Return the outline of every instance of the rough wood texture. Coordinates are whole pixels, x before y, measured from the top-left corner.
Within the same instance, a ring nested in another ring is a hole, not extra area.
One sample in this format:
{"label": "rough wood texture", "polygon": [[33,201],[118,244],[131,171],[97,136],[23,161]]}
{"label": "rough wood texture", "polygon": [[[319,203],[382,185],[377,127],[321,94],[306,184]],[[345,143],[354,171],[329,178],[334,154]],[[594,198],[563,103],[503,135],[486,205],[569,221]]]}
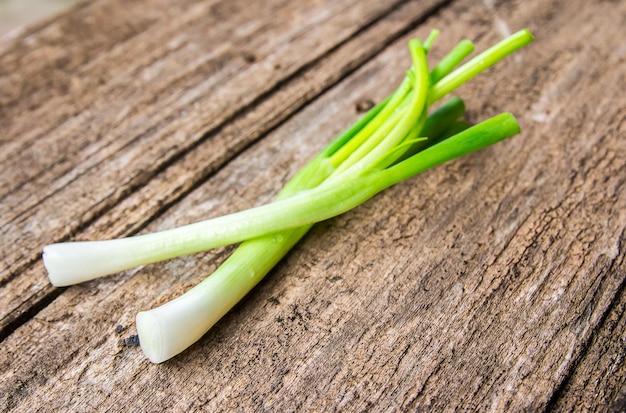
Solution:
{"label": "rough wood texture", "polygon": [[[623,29],[626,18],[626,2],[544,1],[476,2],[272,1],[260,8],[243,1],[123,1],[99,0],[0,43],[0,222],[2,226],[0,404],[2,411],[77,411],[129,409],[133,411],[252,410],[495,410],[621,410],[625,401],[626,159],[626,110]],[[379,100],[397,85],[409,63],[406,42],[411,36],[424,37],[433,26],[443,29],[433,57],[439,57],[465,35],[482,49],[498,40],[507,28],[529,27],[538,38],[535,44],[460,90],[475,121],[505,110],[515,113],[523,127],[522,135],[396,186],[349,213],[315,226],[289,256],[241,303],[192,348],[164,365],[151,365],[137,348],[123,344],[135,333],[134,316],[187,290],[217,267],[231,247],[149,266],[59,291],[49,286],[38,256],[44,243],[67,239],[94,239],[158,230],[268,202],[284,182],[336,133],[356,119],[359,101]]]}

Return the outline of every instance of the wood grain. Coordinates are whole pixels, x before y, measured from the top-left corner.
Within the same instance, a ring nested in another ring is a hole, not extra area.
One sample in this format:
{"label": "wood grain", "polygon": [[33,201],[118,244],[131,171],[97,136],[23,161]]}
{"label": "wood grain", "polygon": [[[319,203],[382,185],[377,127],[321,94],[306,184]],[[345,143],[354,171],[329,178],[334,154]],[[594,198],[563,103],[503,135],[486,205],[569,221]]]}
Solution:
{"label": "wood grain", "polygon": [[[2,306],[6,319],[23,321],[4,339],[0,350],[0,407],[10,411],[100,411],[124,408],[138,411],[251,410],[359,411],[450,410],[619,410],[624,398],[624,248],[626,237],[626,144],[624,140],[626,97],[614,92],[626,89],[625,52],[618,32],[626,19],[626,2],[536,1],[479,4],[458,0],[435,10],[409,2],[398,5],[276,2],[276,18],[261,29],[254,58],[231,57],[225,42],[252,41],[249,37],[216,39],[222,66],[205,73],[205,55],[191,53],[207,27],[200,17],[215,6],[224,26],[238,27],[255,13],[234,3],[155,4],[142,21],[121,16],[106,24],[129,29],[118,36],[66,40],[61,29],[80,17],[87,24],[105,10],[116,16],[115,2],[95,2],[28,35],[58,34],[57,41],[79,49],[60,52],[72,57],[82,46],[94,55],[61,59],[77,77],[113,71],[105,84],[81,84],[68,95],[62,84],[46,80],[46,58],[38,48],[19,50],[20,38],[2,46],[1,62],[31,58],[40,83],[22,100],[14,66],[0,76],[3,127],[2,157],[3,281]],[[359,101],[380,99],[396,86],[409,62],[405,44],[410,36],[424,37],[433,26],[443,29],[433,54],[436,59],[466,35],[482,49],[498,40],[507,29],[529,27],[538,38],[533,45],[460,90],[474,122],[505,110],[516,114],[524,132],[517,137],[399,184],[345,215],[316,225],[286,259],[241,303],[192,348],[163,365],[152,365],[126,340],[135,334],[134,315],[186,291],[218,266],[231,247],[164,262],[62,290],[49,288],[35,251],[48,239],[93,238],[158,230],[268,202],[284,182],[325,143],[356,118]],[[186,55],[185,73],[167,72],[165,66]],[[164,49],[173,32],[183,40],[175,52]],[[31,228],[5,227],[28,215]],[[238,78],[238,70],[260,73],[257,79]],[[37,217],[50,215],[59,210],[56,221],[41,224]],[[11,174],[19,160],[33,169]],[[116,121],[126,100],[133,109]],[[82,129],[90,123],[99,139]],[[156,24],[168,15],[173,26]],[[130,167],[132,178],[119,178]],[[75,112],[61,112],[76,103]]]}

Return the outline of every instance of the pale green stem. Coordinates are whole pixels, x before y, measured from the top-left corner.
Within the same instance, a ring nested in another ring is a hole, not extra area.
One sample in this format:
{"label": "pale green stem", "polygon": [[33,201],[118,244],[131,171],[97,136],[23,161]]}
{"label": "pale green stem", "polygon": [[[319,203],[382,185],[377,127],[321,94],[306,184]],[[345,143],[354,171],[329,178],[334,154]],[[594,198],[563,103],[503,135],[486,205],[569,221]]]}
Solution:
{"label": "pale green stem", "polygon": [[385,131],[364,143],[337,169],[343,173],[330,180],[325,181],[323,185],[331,185],[347,176],[355,176],[360,174],[389,154],[392,149],[402,141],[412,128],[424,123],[425,117],[425,106],[429,85],[429,76],[427,62],[424,50],[419,40],[414,39],[409,42],[414,71],[411,76],[413,85],[410,106],[404,111],[401,119],[389,133]]}
{"label": "pale green stem", "polygon": [[437,64],[430,74],[430,80],[433,85],[452,72],[453,69],[464,59],[474,51],[474,44],[468,40],[462,40],[456,47]]}
{"label": "pale green stem", "polygon": [[498,62],[512,53],[532,42],[534,38],[528,30],[524,29],[513,34],[475,57],[442,79],[436,84],[432,86],[429,96],[429,104],[438,100],[475,76]]}

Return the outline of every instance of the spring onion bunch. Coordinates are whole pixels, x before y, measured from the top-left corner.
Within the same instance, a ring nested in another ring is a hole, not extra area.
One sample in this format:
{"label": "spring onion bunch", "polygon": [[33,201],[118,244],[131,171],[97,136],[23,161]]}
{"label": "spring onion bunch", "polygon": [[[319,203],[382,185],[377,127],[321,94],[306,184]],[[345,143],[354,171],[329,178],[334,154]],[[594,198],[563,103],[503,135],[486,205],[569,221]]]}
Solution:
{"label": "spring onion bunch", "polygon": [[433,111],[430,107],[462,84],[533,40],[529,30],[521,30],[456,68],[475,49],[471,42],[464,40],[429,71],[427,54],[438,34],[436,30],[423,42],[415,38],[408,43],[412,65],[398,88],[326,147],[288,182],[272,203],[255,208],[165,231],[115,240],[60,243],[44,247],[43,260],[53,285],[66,286],[138,266],[235,243],[242,242],[230,257],[209,277],[181,296],[157,308],[139,313],[136,319],[142,350],[153,363],[160,363],[181,352],[201,337],[263,278],[315,223],[348,211],[385,189],[436,165],[483,148],[518,133],[520,128],[512,114],[504,113],[470,127],[462,118],[465,110],[462,99],[453,97]]}

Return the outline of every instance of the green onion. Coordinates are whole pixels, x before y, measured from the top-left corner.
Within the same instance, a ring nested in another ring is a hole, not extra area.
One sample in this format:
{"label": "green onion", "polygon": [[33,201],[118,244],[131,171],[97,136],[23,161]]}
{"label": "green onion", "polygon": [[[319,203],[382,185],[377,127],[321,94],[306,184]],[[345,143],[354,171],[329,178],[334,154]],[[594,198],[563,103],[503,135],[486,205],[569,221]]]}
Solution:
{"label": "green onion", "polygon": [[[293,230],[279,232],[244,242],[217,271],[183,295],[157,308],[139,313],[136,318],[137,328],[143,352],[153,363],[160,363],[180,353],[201,337],[263,278],[266,274],[309,229],[308,225]],[[425,150],[390,168],[365,175],[350,184],[328,192],[328,198],[321,196],[315,200],[316,204],[323,199],[322,210],[341,204],[331,215],[357,205],[381,190],[429,168],[451,159],[483,148],[519,132],[518,124],[511,114],[503,114],[486,121]],[[336,198],[346,187],[367,188],[358,192],[358,197],[348,196],[340,200]],[[323,211],[307,220],[312,223],[325,217]],[[294,203],[295,211],[302,203]]]}
{"label": "green onion", "polygon": [[273,203],[213,219],[161,232],[115,240],[53,244],[45,247],[43,259],[53,285],[68,285],[126,269],[237,242],[243,242],[214,274],[180,297],[153,310],[141,312],[137,315],[137,327],[143,351],[152,362],[159,363],[178,354],[198,339],[259,282],[265,275],[315,223],[348,211],[385,189],[436,165],[483,148],[519,132],[518,124],[511,114],[501,114],[471,127],[461,119],[465,109],[462,100],[454,97],[427,116],[429,106],[480,72],[533,40],[532,35],[525,29],[484,52],[459,68],[453,69],[474,49],[472,44],[464,40],[429,73],[426,56],[438,34],[435,30],[423,44],[415,39],[409,42],[412,65],[399,88],[330,144],[286,184]]}

